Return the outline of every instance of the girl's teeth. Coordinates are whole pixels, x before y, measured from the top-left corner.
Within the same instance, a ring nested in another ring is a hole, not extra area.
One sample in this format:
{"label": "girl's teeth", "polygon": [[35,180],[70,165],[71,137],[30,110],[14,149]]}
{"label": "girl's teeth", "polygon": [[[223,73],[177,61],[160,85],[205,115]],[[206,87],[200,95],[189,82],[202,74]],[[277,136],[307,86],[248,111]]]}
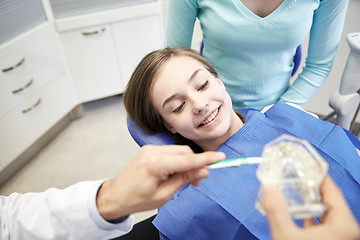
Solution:
{"label": "girl's teeth", "polygon": [[218,110],[214,111],[212,115],[201,124],[204,125],[208,123],[214,119],[217,115],[219,110],[217,109]]}

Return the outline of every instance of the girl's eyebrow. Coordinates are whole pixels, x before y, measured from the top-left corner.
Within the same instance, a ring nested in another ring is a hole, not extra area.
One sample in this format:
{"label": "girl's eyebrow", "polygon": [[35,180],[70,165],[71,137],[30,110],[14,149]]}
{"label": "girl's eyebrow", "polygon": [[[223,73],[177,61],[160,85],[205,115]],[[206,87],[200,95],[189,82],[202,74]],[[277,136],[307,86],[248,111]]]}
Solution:
{"label": "girl's eyebrow", "polygon": [[[194,80],[199,72],[200,71],[204,69],[201,68],[196,70],[195,70],[188,80],[188,82],[190,82]],[[163,108],[164,108],[166,104],[173,100],[177,95],[178,94],[175,94],[171,96],[165,100],[163,104]]]}

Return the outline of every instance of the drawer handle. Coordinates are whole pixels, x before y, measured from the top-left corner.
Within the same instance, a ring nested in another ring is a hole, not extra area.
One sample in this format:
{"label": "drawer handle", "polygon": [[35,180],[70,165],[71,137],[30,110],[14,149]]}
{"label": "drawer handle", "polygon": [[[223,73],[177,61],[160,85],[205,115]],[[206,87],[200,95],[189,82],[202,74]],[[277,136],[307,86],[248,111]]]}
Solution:
{"label": "drawer handle", "polygon": [[10,67],[2,69],[2,72],[7,72],[13,70],[18,67],[22,65],[25,61],[25,58],[22,58],[18,63]]}
{"label": "drawer handle", "polygon": [[38,106],[41,102],[41,98],[39,98],[34,105],[26,109],[22,110],[23,115],[24,114],[30,111]]}
{"label": "drawer handle", "polygon": [[33,79],[29,79],[31,80],[23,87],[13,90],[12,93],[15,94],[24,90],[30,86],[32,85],[33,81]]}
{"label": "drawer handle", "polygon": [[99,34],[105,31],[106,29],[107,28],[102,28],[100,31],[96,30],[97,31],[87,32],[82,32],[82,35],[86,36],[90,35],[94,35]]}

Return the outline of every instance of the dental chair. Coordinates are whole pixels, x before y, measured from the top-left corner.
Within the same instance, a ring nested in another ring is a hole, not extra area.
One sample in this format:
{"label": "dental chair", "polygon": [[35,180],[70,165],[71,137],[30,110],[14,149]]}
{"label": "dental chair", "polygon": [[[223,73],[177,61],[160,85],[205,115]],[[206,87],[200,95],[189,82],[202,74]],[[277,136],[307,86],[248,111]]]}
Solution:
{"label": "dental chair", "polygon": [[[148,144],[159,145],[167,145],[176,144],[176,139],[169,134],[162,133],[150,134],[140,127],[128,116],[127,119],[127,126],[130,134],[137,144],[141,147]],[[118,240],[141,239],[139,236],[144,236],[144,232],[148,239],[158,239],[158,232],[151,223],[155,216],[153,216],[135,225],[134,230],[127,235],[116,239]],[[355,53],[350,57],[354,59],[348,61],[345,71],[350,68],[350,72],[355,73],[355,75],[359,76],[360,68],[360,40],[357,41],[357,51],[351,51]],[[351,106],[355,105],[353,102],[359,104],[360,100],[360,90],[357,91],[355,98],[353,92],[347,93],[354,88],[351,87],[343,87],[340,91],[340,93],[333,93],[337,96],[332,98],[336,99],[331,101],[338,102],[335,100],[344,98],[344,94],[346,99],[354,98]],[[299,45],[294,56],[294,68],[292,73],[292,77],[295,74],[300,64],[301,58],[301,45]],[[357,149],[360,149],[360,140],[344,127],[343,127],[345,132]],[[246,108],[244,109],[236,109],[245,117],[248,111],[256,109]],[[342,112],[335,107],[334,107],[335,111],[332,116],[336,114],[340,116],[345,116],[344,112]],[[335,106],[342,105],[349,105],[347,101],[341,100],[341,104],[333,104]],[[344,73],[343,79],[353,78],[352,74],[349,76]],[[202,53],[204,47],[202,42],[200,53]],[[355,114],[349,115],[351,116],[356,115],[360,108],[359,106]],[[360,80],[356,86],[358,90],[360,86]],[[342,80],[342,84],[345,84],[346,80]],[[346,115],[346,121],[348,121],[348,115]],[[344,92],[343,88],[348,90]],[[346,96],[350,94],[350,98]],[[331,102],[329,106],[332,106]],[[138,235],[140,231],[142,233]],[[344,122],[343,120],[339,122]]]}

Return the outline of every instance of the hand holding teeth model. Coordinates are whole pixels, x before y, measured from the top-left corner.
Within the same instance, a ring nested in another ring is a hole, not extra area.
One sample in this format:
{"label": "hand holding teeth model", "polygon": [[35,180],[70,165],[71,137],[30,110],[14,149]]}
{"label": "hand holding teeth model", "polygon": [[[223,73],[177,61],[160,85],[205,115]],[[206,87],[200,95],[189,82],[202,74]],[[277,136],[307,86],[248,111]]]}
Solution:
{"label": "hand holding teeth model", "polygon": [[[316,217],[322,215],[327,208],[327,206],[321,203],[321,195],[319,191],[319,187],[323,180],[328,170],[328,165],[313,147],[307,141],[287,135],[283,135],[265,146],[262,155],[262,161],[258,166],[257,175],[262,185],[274,185],[281,190],[287,199],[288,206],[291,213],[294,218],[301,219]],[[260,212],[264,213],[261,203],[261,188],[255,206]]]}

